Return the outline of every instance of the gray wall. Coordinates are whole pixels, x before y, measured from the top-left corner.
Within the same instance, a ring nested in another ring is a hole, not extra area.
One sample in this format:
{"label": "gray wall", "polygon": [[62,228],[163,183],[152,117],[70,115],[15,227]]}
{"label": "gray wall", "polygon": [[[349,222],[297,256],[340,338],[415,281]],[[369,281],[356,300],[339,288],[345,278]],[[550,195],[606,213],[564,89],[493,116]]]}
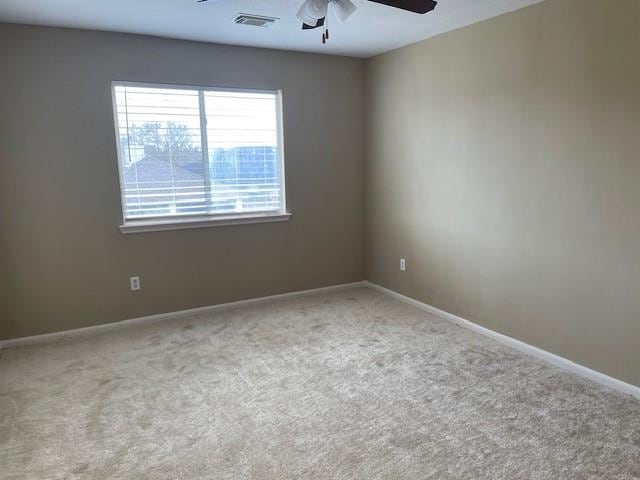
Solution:
{"label": "gray wall", "polygon": [[[367,64],[367,279],[631,383],[640,385],[640,60],[640,0],[548,0],[540,4],[377,57]],[[407,257],[408,272],[399,272],[399,257]]]}
{"label": "gray wall", "polygon": [[[75,328],[162,312],[360,280],[364,274],[363,87],[364,61],[355,59],[213,45],[129,35],[6,25],[0,25],[0,286],[0,339]],[[154,82],[283,89],[287,198],[293,217],[289,223],[281,223],[127,235],[118,232],[121,215],[110,84],[113,79]],[[142,291],[130,293],[128,276],[142,275]]]}

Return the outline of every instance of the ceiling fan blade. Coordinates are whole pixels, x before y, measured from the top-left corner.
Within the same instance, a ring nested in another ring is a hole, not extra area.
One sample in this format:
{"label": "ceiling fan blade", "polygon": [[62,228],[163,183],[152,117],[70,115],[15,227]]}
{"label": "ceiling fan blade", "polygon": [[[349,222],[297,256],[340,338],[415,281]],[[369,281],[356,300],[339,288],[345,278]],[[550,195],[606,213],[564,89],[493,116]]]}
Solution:
{"label": "ceiling fan blade", "polygon": [[303,23],[302,28],[304,30],[314,29],[319,27],[323,26],[325,22],[325,18],[324,17],[322,18],[317,20],[313,25],[308,25],[310,24]]}
{"label": "ceiling fan blade", "polygon": [[311,26],[315,25],[318,19],[326,17],[328,5],[328,0],[306,0],[300,8],[297,14],[297,18],[304,24]]}
{"label": "ceiling fan blade", "polygon": [[369,0],[374,2],[405,10],[420,14],[424,14],[434,10],[438,2],[434,0]]}
{"label": "ceiling fan blade", "polygon": [[357,9],[356,5],[350,0],[333,0],[332,4],[339,20],[342,22],[346,21]]}

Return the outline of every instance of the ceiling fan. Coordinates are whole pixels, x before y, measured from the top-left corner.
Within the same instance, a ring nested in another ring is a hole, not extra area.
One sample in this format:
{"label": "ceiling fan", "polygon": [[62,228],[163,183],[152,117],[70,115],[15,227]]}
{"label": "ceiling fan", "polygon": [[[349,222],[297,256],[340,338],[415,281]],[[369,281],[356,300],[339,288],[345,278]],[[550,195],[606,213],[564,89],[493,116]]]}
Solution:
{"label": "ceiling fan", "polygon": [[[346,21],[357,9],[356,5],[350,0],[305,0],[298,12],[297,17],[302,23],[302,29],[305,30],[323,27],[322,39],[322,43],[326,43],[329,39],[328,20],[328,15],[329,5],[333,9],[338,19],[342,22]],[[437,1],[433,0],[368,0],[378,3],[419,14],[424,14],[434,10],[437,5]]]}

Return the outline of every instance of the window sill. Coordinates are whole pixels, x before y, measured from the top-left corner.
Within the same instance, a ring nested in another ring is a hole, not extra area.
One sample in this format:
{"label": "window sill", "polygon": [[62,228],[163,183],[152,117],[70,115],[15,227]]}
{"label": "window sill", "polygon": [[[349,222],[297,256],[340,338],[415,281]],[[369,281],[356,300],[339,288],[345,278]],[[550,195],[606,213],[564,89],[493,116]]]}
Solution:
{"label": "window sill", "polygon": [[178,230],[215,227],[236,225],[283,222],[289,221],[291,213],[278,213],[276,214],[259,214],[251,216],[227,216],[215,218],[206,217],[166,219],[156,220],[152,219],[128,221],[119,227],[121,233],[127,234]]}

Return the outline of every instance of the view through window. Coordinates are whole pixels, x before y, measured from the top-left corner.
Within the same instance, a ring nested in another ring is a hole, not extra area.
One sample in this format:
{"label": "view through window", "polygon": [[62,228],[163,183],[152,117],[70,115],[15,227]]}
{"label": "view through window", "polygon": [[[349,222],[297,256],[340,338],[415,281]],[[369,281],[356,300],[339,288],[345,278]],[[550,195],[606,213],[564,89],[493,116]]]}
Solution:
{"label": "view through window", "polygon": [[134,220],[195,215],[212,217],[234,215],[252,215],[284,212],[283,167],[280,140],[280,94],[276,91],[227,90],[192,87],[181,87],[125,83],[114,83],[113,87],[124,219]]}

